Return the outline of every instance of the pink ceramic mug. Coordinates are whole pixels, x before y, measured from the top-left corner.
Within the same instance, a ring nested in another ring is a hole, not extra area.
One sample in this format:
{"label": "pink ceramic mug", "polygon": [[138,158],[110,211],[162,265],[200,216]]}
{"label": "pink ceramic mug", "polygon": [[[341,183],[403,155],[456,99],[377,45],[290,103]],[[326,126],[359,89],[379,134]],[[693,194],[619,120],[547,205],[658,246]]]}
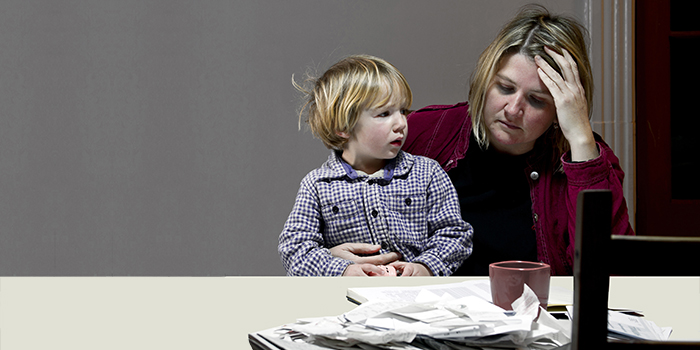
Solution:
{"label": "pink ceramic mug", "polygon": [[550,266],[544,263],[523,261],[504,261],[495,263],[489,264],[489,272],[491,291],[494,304],[506,310],[512,310],[511,304],[523,294],[524,284],[527,284],[538,297],[541,306],[546,310],[548,301],[550,281]]}

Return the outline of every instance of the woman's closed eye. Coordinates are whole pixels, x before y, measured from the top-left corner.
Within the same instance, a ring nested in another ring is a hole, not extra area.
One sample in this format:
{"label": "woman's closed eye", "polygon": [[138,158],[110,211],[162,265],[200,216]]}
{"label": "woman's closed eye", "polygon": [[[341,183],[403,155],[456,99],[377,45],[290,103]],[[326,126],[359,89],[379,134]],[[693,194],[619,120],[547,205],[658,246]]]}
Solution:
{"label": "woman's closed eye", "polygon": [[498,84],[496,85],[499,91],[504,94],[511,94],[516,90],[512,87],[507,85],[502,84]]}
{"label": "woman's closed eye", "polygon": [[530,104],[534,107],[539,108],[544,107],[546,104],[547,103],[543,100],[539,98],[534,96],[530,96],[529,101],[530,99]]}

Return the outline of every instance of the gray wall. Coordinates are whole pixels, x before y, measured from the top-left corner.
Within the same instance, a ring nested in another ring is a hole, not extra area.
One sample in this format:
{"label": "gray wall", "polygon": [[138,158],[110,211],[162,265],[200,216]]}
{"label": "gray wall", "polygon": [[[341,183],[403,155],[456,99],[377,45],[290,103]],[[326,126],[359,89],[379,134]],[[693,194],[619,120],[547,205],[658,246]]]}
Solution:
{"label": "gray wall", "polygon": [[[328,151],[304,129],[298,130],[296,113],[301,101],[289,82],[293,73],[299,80],[309,69],[321,71],[344,56],[361,52],[380,56],[395,64],[406,76],[415,93],[414,107],[464,101],[467,81],[476,60],[502,24],[528,1],[419,1],[255,1],[251,0],[179,1],[172,0],[20,1],[0,1],[0,275],[284,275],[276,249],[277,239],[290,210],[302,176],[325,161]],[[554,12],[578,13],[579,1],[541,1]]]}

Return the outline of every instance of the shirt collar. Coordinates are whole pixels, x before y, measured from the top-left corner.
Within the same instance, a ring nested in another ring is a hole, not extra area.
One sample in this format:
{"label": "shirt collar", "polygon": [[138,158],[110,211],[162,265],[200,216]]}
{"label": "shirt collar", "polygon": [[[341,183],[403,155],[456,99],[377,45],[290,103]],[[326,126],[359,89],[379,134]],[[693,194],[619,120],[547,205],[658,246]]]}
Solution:
{"label": "shirt collar", "polygon": [[[398,155],[396,157],[387,161],[383,169],[384,170],[383,179],[386,181],[390,181],[393,177],[397,162]],[[335,152],[336,156],[346,173],[350,179],[358,179],[359,175],[356,170],[351,167],[348,163],[343,160],[341,156],[341,152]]]}

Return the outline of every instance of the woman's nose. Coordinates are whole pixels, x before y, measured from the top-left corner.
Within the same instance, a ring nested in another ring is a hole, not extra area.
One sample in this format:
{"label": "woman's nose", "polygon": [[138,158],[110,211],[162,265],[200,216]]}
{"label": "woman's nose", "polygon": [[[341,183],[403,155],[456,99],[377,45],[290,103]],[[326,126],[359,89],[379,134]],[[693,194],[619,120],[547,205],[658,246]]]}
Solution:
{"label": "woman's nose", "polygon": [[518,94],[513,94],[511,98],[507,100],[504,110],[508,116],[519,116],[523,111],[522,103],[524,98]]}

